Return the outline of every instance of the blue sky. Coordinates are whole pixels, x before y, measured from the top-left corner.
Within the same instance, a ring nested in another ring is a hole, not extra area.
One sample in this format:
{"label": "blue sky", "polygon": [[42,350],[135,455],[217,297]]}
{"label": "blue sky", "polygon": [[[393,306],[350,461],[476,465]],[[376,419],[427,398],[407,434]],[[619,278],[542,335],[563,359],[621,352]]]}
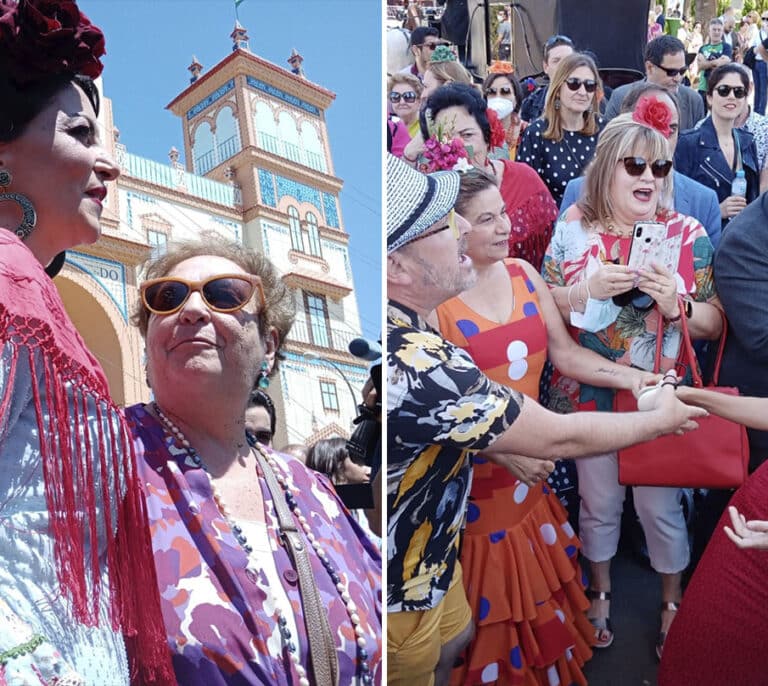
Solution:
{"label": "blue sky", "polygon": [[[345,181],[340,197],[345,226],[351,237],[349,247],[363,333],[370,338],[380,337],[382,301],[381,288],[381,158],[383,123],[381,92],[381,2],[377,0],[244,0],[238,8],[240,23],[248,30],[252,52],[280,66],[288,67],[286,60],[294,47],[303,55],[306,77],[334,92],[337,96],[326,115],[336,174]],[[164,107],[190,83],[187,68],[194,54],[207,70],[229,54],[235,18],[234,0],[78,0],[79,7],[106,33],[104,92],[113,102],[115,124],[120,130],[120,140],[130,152],[167,164],[170,147],[184,151],[181,121]]]}

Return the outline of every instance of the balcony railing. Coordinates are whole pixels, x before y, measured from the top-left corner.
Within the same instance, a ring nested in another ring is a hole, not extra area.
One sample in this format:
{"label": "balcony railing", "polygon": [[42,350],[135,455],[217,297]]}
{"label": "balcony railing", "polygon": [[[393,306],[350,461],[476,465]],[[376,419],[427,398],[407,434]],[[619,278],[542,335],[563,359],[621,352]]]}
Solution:
{"label": "balcony railing", "polygon": [[361,335],[346,329],[322,326],[319,329],[317,324],[308,326],[307,322],[303,317],[299,316],[294,323],[288,335],[288,340],[291,341],[324,347],[336,350],[348,351],[348,345],[351,340]]}
{"label": "balcony railing", "polygon": [[304,150],[296,144],[281,140],[273,135],[262,132],[259,132],[258,137],[260,147],[264,150],[271,153],[288,159],[311,168],[325,173],[327,169],[324,156],[314,152]]}
{"label": "balcony railing", "polygon": [[174,167],[166,165],[126,152],[123,158],[123,168],[127,175],[164,187],[176,190],[183,188],[190,194],[199,198],[229,207],[236,207],[235,196],[236,189],[231,185],[202,177]]}

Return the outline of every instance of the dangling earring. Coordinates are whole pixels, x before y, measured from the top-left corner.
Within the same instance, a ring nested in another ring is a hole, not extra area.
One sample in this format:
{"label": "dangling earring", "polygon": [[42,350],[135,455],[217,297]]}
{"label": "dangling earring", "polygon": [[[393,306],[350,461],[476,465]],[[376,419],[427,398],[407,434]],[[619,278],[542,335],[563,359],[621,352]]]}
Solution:
{"label": "dangling earring", "polygon": [[262,390],[266,390],[269,386],[270,382],[268,376],[268,372],[269,366],[266,360],[263,360],[260,367],[259,377],[257,382],[258,388]]}
{"label": "dangling earring", "polygon": [[0,188],[4,191],[0,193],[0,202],[5,201],[14,201],[21,207],[23,218],[21,223],[14,231],[17,236],[22,240],[28,237],[35,228],[37,219],[36,212],[30,200],[25,196],[18,193],[5,193],[4,189],[11,185],[12,177],[10,172],[4,169],[0,169]]}
{"label": "dangling earring", "polygon": [[561,102],[559,97],[556,97],[554,101],[554,108],[555,110],[559,110],[561,106]]}

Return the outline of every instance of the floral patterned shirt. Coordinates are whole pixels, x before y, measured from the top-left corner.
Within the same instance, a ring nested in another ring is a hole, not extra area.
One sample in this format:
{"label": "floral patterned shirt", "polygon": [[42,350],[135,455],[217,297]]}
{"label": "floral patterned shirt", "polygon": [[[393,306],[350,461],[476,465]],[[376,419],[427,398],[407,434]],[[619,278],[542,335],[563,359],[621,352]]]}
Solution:
{"label": "floral patterned shirt", "polygon": [[[213,499],[210,480],[140,404],[126,410],[136,449],[140,474],[144,484],[163,613],[176,676],[179,686],[297,685],[298,678],[284,655],[266,573],[247,572],[247,557]],[[360,619],[375,684],[381,683],[381,590],[379,553],[339,500],[329,481],[294,459],[274,453],[275,460],[328,558],[346,583]],[[357,685],[357,637],[346,608],[332,580],[311,546],[307,546],[313,571],[337,646],[340,684]],[[296,619],[300,660],[308,672],[307,636],[297,574],[278,536],[278,522],[270,493],[260,472],[254,467],[264,500],[267,528],[274,561]]]}
{"label": "floral patterned shirt", "polygon": [[428,610],[437,606],[449,588],[456,562],[460,531],[463,525],[471,479],[470,454],[492,445],[519,415],[523,395],[489,380],[479,369],[466,352],[446,341],[411,310],[391,301],[388,306],[387,411],[388,442],[387,465],[388,528],[387,533],[388,571],[388,612]]}
{"label": "floral patterned shirt", "polygon": [[[574,205],[565,212],[558,222],[542,268],[542,276],[551,286],[569,286],[587,279],[605,262],[627,263],[631,238],[622,238],[586,229],[582,223],[581,211]],[[654,364],[659,313],[656,308],[644,311],[629,305],[622,308],[614,322],[604,329],[595,333],[571,327],[571,332],[577,343],[615,362],[651,371]],[[676,276],[679,295],[688,294],[694,301],[707,302],[716,299],[713,277],[713,248],[706,231],[696,219],[673,211],[655,218],[667,225],[668,237],[682,233],[682,243]],[[568,412],[579,409],[609,411],[613,408],[613,390],[579,383],[562,376],[551,390],[549,407],[555,411]],[[674,367],[681,342],[680,330],[677,324],[667,323],[662,343],[662,370]]]}

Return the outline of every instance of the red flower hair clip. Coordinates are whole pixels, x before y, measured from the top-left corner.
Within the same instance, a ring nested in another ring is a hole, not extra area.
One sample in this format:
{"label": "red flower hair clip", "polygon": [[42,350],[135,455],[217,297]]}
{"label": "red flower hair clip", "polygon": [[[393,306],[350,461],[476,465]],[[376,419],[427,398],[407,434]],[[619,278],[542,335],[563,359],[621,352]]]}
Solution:
{"label": "red flower hair clip", "polygon": [[103,67],[99,58],[105,54],[103,33],[81,12],[74,0],[0,0],[0,72],[18,86],[26,86],[49,77],[64,73],[79,74],[95,78],[101,74]]}
{"label": "red flower hair clip", "polygon": [[504,146],[506,136],[506,132],[502,123],[494,109],[487,108],[486,113],[489,121],[491,133],[490,138],[490,145],[491,149]]}
{"label": "red flower hair clip", "polygon": [[654,129],[661,133],[665,138],[669,138],[671,134],[672,111],[670,107],[665,103],[650,95],[646,95],[641,97],[638,101],[632,116],[634,121]]}

